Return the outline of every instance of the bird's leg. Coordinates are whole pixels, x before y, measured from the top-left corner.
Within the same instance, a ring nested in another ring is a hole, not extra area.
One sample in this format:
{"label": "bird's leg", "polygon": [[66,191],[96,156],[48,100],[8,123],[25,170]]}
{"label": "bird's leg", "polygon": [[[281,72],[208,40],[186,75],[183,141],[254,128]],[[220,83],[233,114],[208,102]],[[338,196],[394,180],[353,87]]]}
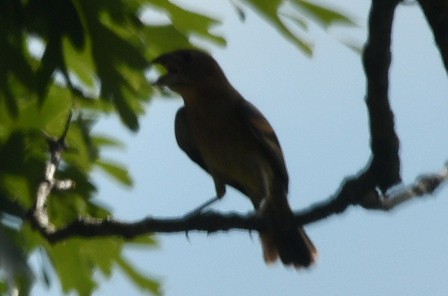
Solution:
{"label": "bird's leg", "polygon": [[202,204],[186,214],[185,217],[191,217],[200,214],[203,210],[211,205],[217,201],[221,199],[221,197],[217,196],[214,197],[208,200]]}
{"label": "bird's leg", "polygon": [[191,217],[200,214],[203,210],[222,198],[225,194],[226,190],[224,184],[218,181],[214,178],[215,183],[215,187],[217,194],[216,196],[208,200],[196,208],[185,215],[185,217]]}

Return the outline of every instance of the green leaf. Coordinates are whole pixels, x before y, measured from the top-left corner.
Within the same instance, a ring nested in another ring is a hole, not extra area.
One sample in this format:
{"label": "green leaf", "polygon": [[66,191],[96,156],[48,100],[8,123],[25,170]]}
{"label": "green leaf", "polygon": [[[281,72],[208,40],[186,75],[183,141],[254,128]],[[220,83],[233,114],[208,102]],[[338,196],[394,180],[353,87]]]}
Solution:
{"label": "green leaf", "polygon": [[363,45],[358,42],[357,42],[353,40],[338,38],[339,42],[346,46],[357,54],[360,55],[362,54],[363,50]]}
{"label": "green leaf", "polygon": [[11,44],[10,40],[11,40],[10,32],[6,33],[0,27],[0,66],[2,70],[0,72],[0,102],[11,117],[17,118],[19,112],[18,107],[18,103],[16,100],[16,96],[23,93],[23,91],[32,89],[34,82],[33,74],[31,66],[27,60],[26,53],[22,47],[21,40],[16,41],[20,44]]}
{"label": "green leaf", "polygon": [[141,245],[155,247],[159,246],[157,241],[153,235],[143,235],[136,237],[128,242],[133,245]]}
{"label": "green leaf", "polygon": [[65,153],[63,157],[64,161],[69,164],[75,167],[82,172],[86,174],[92,169],[94,163],[98,157],[99,152],[97,147],[93,144],[90,135],[90,131],[92,123],[91,121],[79,116],[76,120],[71,123],[69,131],[67,137],[67,144],[75,151]]}
{"label": "green leaf", "polygon": [[24,208],[30,204],[33,197],[33,193],[29,191],[32,189],[26,177],[16,174],[0,174],[0,192],[3,192],[1,202],[0,212],[1,211],[10,215],[16,215],[20,217],[24,216],[25,212]]}
{"label": "green leaf", "polygon": [[150,53],[152,57],[159,55],[161,53],[173,51],[177,49],[186,48],[190,48],[191,45],[186,35],[176,29],[176,27],[171,24],[167,25],[149,25],[144,28],[145,35],[148,41],[152,43],[152,45],[150,48]]}
{"label": "green leaf", "polygon": [[312,44],[309,42],[293,33],[284,23],[280,17],[279,11],[281,7],[284,2],[281,0],[264,1],[250,0],[243,0],[255,10],[269,22],[285,37],[292,42],[307,55],[310,56],[312,55]]}
{"label": "green leaf", "polygon": [[23,3],[19,1],[0,1],[0,69],[0,101],[12,117],[17,117],[18,113],[17,105],[15,99],[17,92],[24,88],[28,90],[33,88],[34,83],[33,70],[27,52],[24,41],[24,27],[23,20],[24,16],[23,7]]}
{"label": "green leaf", "polygon": [[97,286],[94,274],[99,270],[105,277],[110,277],[116,263],[137,286],[156,295],[160,295],[160,284],[155,280],[149,278],[141,274],[137,271],[128,263],[124,259],[121,255],[125,242],[118,238],[102,238],[93,240],[77,239],[70,239],[61,244],[52,245],[47,247],[47,252],[50,259],[61,282],[64,292],[76,291],[80,295],[91,295]]}
{"label": "green leaf", "polygon": [[117,263],[125,274],[138,286],[142,289],[146,291],[150,292],[155,295],[162,295],[161,287],[159,282],[153,279],[144,276],[138,272],[125,260],[122,257],[117,260]]}
{"label": "green leaf", "polygon": [[78,49],[68,38],[64,38],[63,42],[64,54],[64,59],[68,67],[72,72],[79,79],[83,86],[93,92],[94,88],[97,87],[97,80],[95,77],[95,71],[93,58],[91,54],[91,48],[90,39],[87,40],[85,45],[82,49]]}
{"label": "green leaf", "polygon": [[8,288],[6,282],[2,279],[0,279],[0,295],[7,295],[8,293]]}
{"label": "green leaf", "polygon": [[303,17],[298,15],[294,15],[289,13],[282,13],[281,15],[295,23],[297,26],[306,31],[307,29],[308,31],[308,24],[307,20]]}
{"label": "green leaf", "polygon": [[90,95],[85,93],[84,91],[78,90],[74,88],[73,98],[74,98],[76,104],[82,109],[90,111],[97,114],[98,113],[108,114],[113,112],[114,108],[112,102],[103,98],[99,98],[94,94]]}
{"label": "green leaf", "polygon": [[115,260],[119,260],[122,247],[123,247],[123,242],[121,239],[113,238],[107,238],[105,239],[96,239],[90,243],[84,244],[83,256],[89,260],[94,261],[95,265],[100,269],[103,274],[109,277],[112,273],[112,269],[114,265]]}
{"label": "green leaf", "polygon": [[[93,1],[77,0],[77,7],[82,16],[84,27],[89,33],[89,37],[86,43],[86,51],[81,54],[88,60],[83,65],[71,60],[71,65],[76,65],[76,74],[89,85],[89,77],[97,77],[100,90],[99,94],[101,99],[112,103],[124,124],[134,132],[139,129],[138,115],[142,113],[143,108],[142,104],[149,100],[152,90],[144,74],[144,70],[148,68],[149,63],[146,57],[148,51],[141,24],[136,17],[138,13],[140,6],[133,2],[107,1]],[[94,73],[88,73],[94,68]]]}
{"label": "green leaf", "polygon": [[110,176],[121,183],[122,184],[128,186],[132,186],[132,180],[127,170],[120,165],[115,163],[109,162],[102,160],[97,160],[96,163],[98,166],[100,168]]}
{"label": "green leaf", "polygon": [[[30,110],[30,117],[34,115],[37,116],[36,121],[40,122],[41,128],[47,132],[55,136],[59,136],[62,132],[66,122],[69,114],[72,108],[72,99],[69,90],[53,85],[49,90],[48,95],[44,103],[39,110],[39,106],[35,105],[33,106],[34,110]],[[38,126],[36,123],[34,127]]]}
{"label": "green leaf", "polygon": [[296,5],[301,11],[303,11],[326,29],[335,24],[355,25],[352,19],[342,13],[336,11],[336,10],[304,0],[293,0],[292,3]]}
{"label": "green leaf", "polygon": [[36,97],[22,97],[18,96],[15,98],[18,109],[18,114],[16,118],[9,117],[8,114],[2,114],[2,118],[0,120],[0,126],[8,128],[20,129],[24,131],[32,131],[43,130],[50,134],[56,133],[58,135],[61,131],[60,129],[66,119],[71,108],[71,99],[68,90],[59,87],[51,87],[48,95],[42,106],[39,106]]}
{"label": "green leaf", "polygon": [[124,143],[119,140],[115,138],[110,137],[106,135],[96,135],[92,137],[92,139],[94,144],[99,147],[110,147],[123,149],[125,147]]}
{"label": "green leaf", "polygon": [[39,105],[42,105],[45,100],[47,90],[52,81],[53,75],[56,69],[62,65],[62,53],[60,48],[61,44],[60,44],[62,36],[58,36],[57,38],[51,40],[47,43],[43,57],[42,57],[40,66],[36,74],[36,91],[38,95],[39,99]]}
{"label": "green leaf", "polygon": [[220,24],[220,21],[205,15],[189,11],[166,0],[152,0],[149,4],[153,7],[163,10],[168,14],[172,24],[178,31],[188,35],[193,35],[201,37],[218,45],[224,46],[227,43],[223,37],[211,32],[211,29],[216,25]]}
{"label": "green leaf", "polygon": [[20,293],[20,295],[28,295],[34,279],[34,276],[31,269],[28,264],[25,254],[21,247],[13,238],[18,233],[16,231],[0,225],[0,259],[2,270],[6,275],[6,277],[10,279],[8,284],[10,289],[16,288]]}
{"label": "green leaf", "polygon": [[36,153],[35,149],[39,147],[38,139],[26,133],[12,131],[11,133],[0,146],[0,193],[11,202],[16,203],[21,207],[29,208],[32,204],[37,181],[41,179],[44,160],[41,153]]}
{"label": "green leaf", "polygon": [[244,22],[246,19],[246,13],[242,7],[237,3],[233,1],[230,1],[230,3],[235,10],[241,22]]}
{"label": "green leaf", "polygon": [[44,102],[48,88],[53,82],[53,75],[57,69],[63,74],[67,73],[63,55],[63,50],[62,41],[64,36],[67,36],[78,48],[82,48],[84,41],[84,32],[77,11],[73,5],[72,1],[42,0],[30,0],[27,4],[25,12],[27,14],[26,25],[31,32],[37,32],[45,43],[45,50],[35,77],[35,90],[38,95],[40,106]]}
{"label": "green leaf", "polygon": [[94,243],[86,240],[72,239],[60,244],[53,245],[47,248],[48,255],[54,267],[62,288],[65,293],[75,291],[82,296],[92,295],[93,291],[97,287],[97,283],[94,280],[94,273],[96,260],[102,260],[97,258],[92,258],[85,255],[89,253],[90,246]]}
{"label": "green leaf", "polygon": [[6,176],[0,176],[0,214],[6,213],[12,217],[14,217],[17,219],[23,218],[27,214],[27,210],[18,203],[18,201],[13,198],[10,198],[9,194],[8,194],[2,191],[7,191],[3,188],[3,184],[5,183],[4,177]]}

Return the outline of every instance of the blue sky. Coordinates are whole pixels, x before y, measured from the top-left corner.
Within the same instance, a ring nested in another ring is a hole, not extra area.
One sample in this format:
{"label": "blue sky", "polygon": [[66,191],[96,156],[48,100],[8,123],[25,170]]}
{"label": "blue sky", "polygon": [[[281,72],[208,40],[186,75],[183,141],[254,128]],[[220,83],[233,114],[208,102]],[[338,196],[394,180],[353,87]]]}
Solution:
{"label": "blue sky", "polygon": [[[160,246],[156,249],[126,249],[126,255],[140,270],[161,280],[165,295],[261,295],[448,295],[446,272],[448,268],[448,218],[447,211],[448,185],[433,196],[413,201],[389,213],[368,211],[354,206],[344,213],[310,225],[306,229],[319,251],[319,260],[312,269],[298,272],[280,265],[265,266],[257,236],[241,231],[214,234],[190,233],[188,240],[184,234],[159,235]],[[284,152],[290,176],[290,202],[293,209],[300,209],[325,199],[336,190],[344,177],[355,173],[365,165],[370,154],[367,117],[364,103],[365,80],[359,55],[339,43],[336,37],[349,37],[361,44],[366,38],[366,20],[370,1],[339,1],[339,7],[350,13],[361,26],[356,29],[333,28],[328,35],[316,26],[311,26],[309,37],[315,44],[314,57],[307,58],[250,10],[245,23],[241,23],[228,1],[190,1],[188,5],[213,14],[224,21],[217,30],[225,35],[229,45],[225,48],[209,47],[232,83],[244,97],[259,107],[275,128]],[[130,190],[120,187],[99,173],[94,176],[100,189],[98,200],[109,206],[120,219],[135,220],[151,215],[159,217],[180,216],[212,196],[215,192],[212,180],[186,157],[175,142],[173,127],[175,111],[183,104],[180,98],[164,99],[159,98],[152,101],[138,134],[131,134],[122,128],[113,117],[98,123],[96,131],[109,133],[113,130],[116,137],[123,139],[128,147],[123,151],[106,153],[109,157],[127,165],[136,185]],[[401,5],[397,10],[394,28],[390,95],[396,118],[396,126],[401,142],[402,175],[405,183],[410,183],[421,173],[438,171],[448,159],[448,81],[430,31],[417,5]],[[141,291],[130,285],[122,274],[116,273],[109,279],[105,279],[96,295],[143,295]],[[226,198],[214,206],[215,210],[247,213],[252,208],[247,198],[229,189]],[[36,294],[45,291],[37,287]]]}

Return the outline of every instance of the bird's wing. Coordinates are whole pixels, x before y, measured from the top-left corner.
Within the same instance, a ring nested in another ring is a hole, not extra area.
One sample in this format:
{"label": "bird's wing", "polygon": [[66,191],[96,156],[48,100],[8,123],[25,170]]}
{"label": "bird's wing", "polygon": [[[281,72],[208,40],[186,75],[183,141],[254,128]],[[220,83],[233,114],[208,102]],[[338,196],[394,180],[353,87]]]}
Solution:
{"label": "bird's wing", "polygon": [[[176,113],[175,122],[175,134],[177,142],[179,146],[189,157],[193,161],[197,164],[208,173],[210,174],[205,162],[203,159],[199,149],[197,147],[193,137],[192,137],[186,115],[185,107],[181,107]],[[247,192],[241,184],[234,180],[229,180],[228,184],[241,192],[247,196]],[[217,185],[215,182],[215,188]]]}
{"label": "bird's wing", "polygon": [[191,135],[188,123],[186,116],[185,107],[181,107],[176,113],[175,122],[175,134],[177,142],[179,146],[189,157],[193,161],[197,164],[203,169],[207,172],[209,172],[202,157],[200,152],[195,143]]}
{"label": "bird's wing", "polygon": [[279,179],[287,192],[288,180],[288,175],[284,159],[282,150],[274,130],[267,120],[257,108],[249,102],[245,100],[241,100],[240,114],[243,125],[248,127],[251,133],[262,148],[266,156],[272,165],[276,176]]}

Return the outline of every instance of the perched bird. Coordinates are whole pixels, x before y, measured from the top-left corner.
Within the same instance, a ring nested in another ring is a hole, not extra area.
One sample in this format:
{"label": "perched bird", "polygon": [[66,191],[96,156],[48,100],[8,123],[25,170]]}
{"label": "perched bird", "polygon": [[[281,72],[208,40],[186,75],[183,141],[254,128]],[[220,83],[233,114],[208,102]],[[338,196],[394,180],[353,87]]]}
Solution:
{"label": "perched bird", "polygon": [[296,267],[307,267],[313,263],[317,253],[315,248],[303,229],[295,224],[293,214],[287,201],[288,183],[288,175],[282,151],[274,130],[259,110],[241,96],[231,85],[217,62],[207,53],[197,50],[186,49],[164,54],[155,59],[152,63],[162,65],[168,72],[155,80],[155,85],[167,87],[181,95],[185,106],[178,110],[175,121],[175,132],[178,145],[187,155],[213,178],[218,198],[224,197],[226,185],[230,185],[249,197],[258,214],[269,217],[272,223],[267,231],[260,234],[264,258],[267,263],[275,262],[279,258],[284,264]]}

